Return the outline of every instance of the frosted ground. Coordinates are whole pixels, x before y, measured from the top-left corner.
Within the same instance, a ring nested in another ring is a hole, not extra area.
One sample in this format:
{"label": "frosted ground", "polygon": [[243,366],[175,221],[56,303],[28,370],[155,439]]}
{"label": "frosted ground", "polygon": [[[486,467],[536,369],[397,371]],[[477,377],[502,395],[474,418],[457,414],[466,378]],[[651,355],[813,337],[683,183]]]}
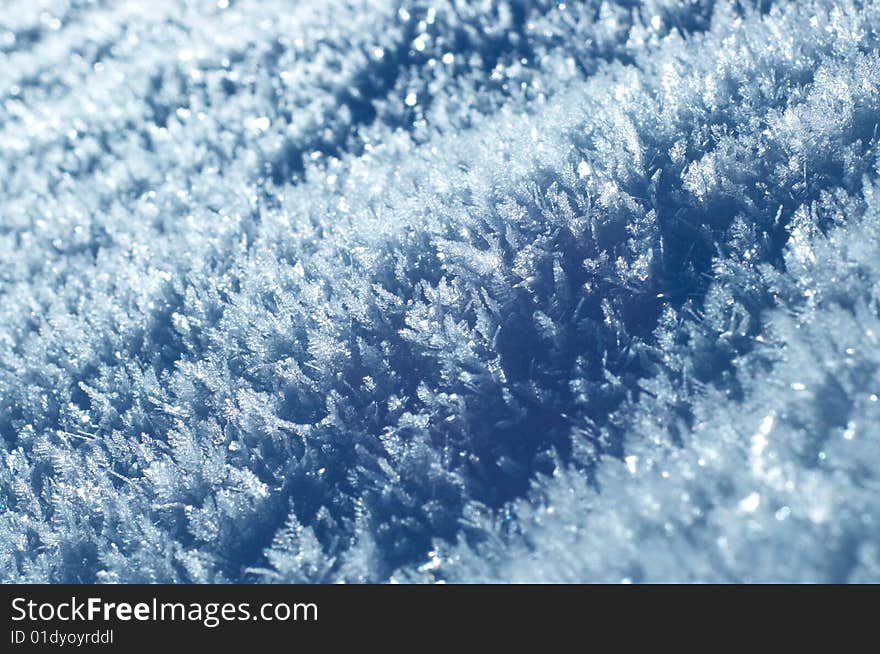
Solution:
{"label": "frosted ground", "polygon": [[5,582],[878,581],[880,576],[880,163],[880,1],[474,0],[192,1],[6,0],[0,16],[0,575]]}

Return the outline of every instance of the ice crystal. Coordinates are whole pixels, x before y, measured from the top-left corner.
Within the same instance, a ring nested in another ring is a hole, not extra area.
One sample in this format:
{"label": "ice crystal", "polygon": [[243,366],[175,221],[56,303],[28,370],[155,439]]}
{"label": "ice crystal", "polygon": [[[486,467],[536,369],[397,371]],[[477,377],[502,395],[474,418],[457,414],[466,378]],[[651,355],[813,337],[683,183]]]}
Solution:
{"label": "ice crystal", "polygon": [[880,581],[880,256],[878,153],[880,3],[870,0],[761,1],[349,0],[292,4],[278,0],[114,2],[14,0],[0,21],[0,575],[6,581],[92,582],[577,581]]}

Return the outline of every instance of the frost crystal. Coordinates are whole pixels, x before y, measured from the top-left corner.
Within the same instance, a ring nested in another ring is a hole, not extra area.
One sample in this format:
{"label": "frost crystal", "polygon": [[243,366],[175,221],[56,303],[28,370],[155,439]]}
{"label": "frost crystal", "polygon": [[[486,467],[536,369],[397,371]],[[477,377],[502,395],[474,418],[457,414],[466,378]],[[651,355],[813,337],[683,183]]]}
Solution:
{"label": "frost crystal", "polygon": [[0,579],[7,582],[880,581],[880,159],[880,1],[593,0],[333,0],[290,4],[281,0],[112,2],[13,0],[0,21]]}

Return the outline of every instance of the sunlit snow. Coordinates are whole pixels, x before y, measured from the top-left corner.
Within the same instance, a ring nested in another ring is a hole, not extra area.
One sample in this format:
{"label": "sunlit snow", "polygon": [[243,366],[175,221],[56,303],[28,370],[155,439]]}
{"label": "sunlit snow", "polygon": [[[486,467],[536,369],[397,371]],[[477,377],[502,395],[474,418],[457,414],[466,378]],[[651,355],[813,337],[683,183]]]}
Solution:
{"label": "sunlit snow", "polygon": [[748,1],[722,0],[333,0],[293,3],[286,0],[9,0],[0,17],[0,578],[7,582],[265,582],[880,581],[880,170],[880,2],[869,0]]}

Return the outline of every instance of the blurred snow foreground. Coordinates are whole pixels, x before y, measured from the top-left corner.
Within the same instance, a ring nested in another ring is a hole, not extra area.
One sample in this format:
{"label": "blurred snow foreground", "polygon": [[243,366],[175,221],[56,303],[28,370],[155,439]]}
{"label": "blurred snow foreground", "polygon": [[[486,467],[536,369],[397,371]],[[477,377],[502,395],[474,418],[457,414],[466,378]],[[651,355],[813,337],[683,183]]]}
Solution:
{"label": "blurred snow foreground", "polygon": [[880,211],[877,126],[880,121],[880,1],[480,0],[191,1],[9,0],[0,19],[0,573],[3,581],[95,582],[568,581],[880,581]]}

